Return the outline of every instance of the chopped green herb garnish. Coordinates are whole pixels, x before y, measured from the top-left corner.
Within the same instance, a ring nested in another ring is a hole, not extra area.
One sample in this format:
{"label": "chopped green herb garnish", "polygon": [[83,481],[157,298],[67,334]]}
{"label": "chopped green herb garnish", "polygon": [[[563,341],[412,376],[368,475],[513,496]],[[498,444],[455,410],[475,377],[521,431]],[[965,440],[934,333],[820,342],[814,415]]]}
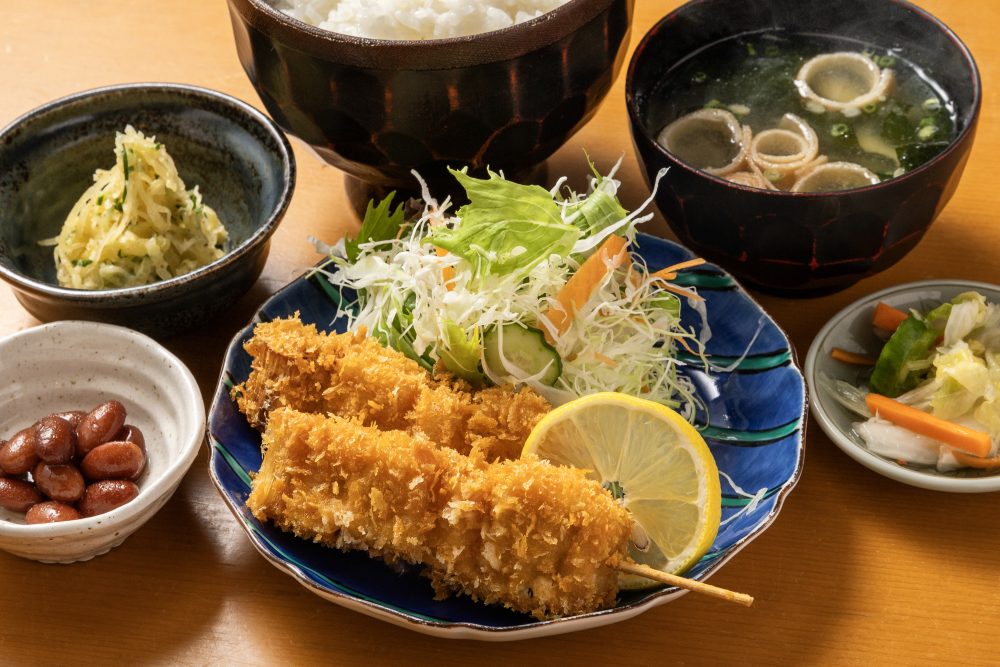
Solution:
{"label": "chopped green herb garnish", "polygon": [[72,265],[79,267],[84,267],[88,266],[94,262],[89,259],[78,259],[72,261]]}
{"label": "chopped green herb garnish", "polygon": [[896,57],[889,55],[878,57],[876,63],[882,67],[890,67],[896,63]]}
{"label": "chopped green herb garnish", "polygon": [[922,140],[926,140],[930,139],[935,136],[938,132],[938,128],[933,125],[928,125],[920,128],[917,133],[917,137]]}
{"label": "chopped green herb garnish", "polygon": [[707,103],[705,104],[705,108],[712,109],[718,108],[722,108],[725,106],[720,100],[716,99],[712,99]]}
{"label": "chopped green herb garnish", "polygon": [[862,106],[862,111],[867,114],[873,113],[877,110],[878,106],[876,103],[870,103]]}
{"label": "chopped green herb garnish", "polygon": [[748,43],[746,44],[748,55],[754,57],[758,54],[755,48],[752,43]]}
{"label": "chopped green herb garnish", "polygon": [[612,496],[615,500],[619,500],[625,497],[624,489],[619,481],[607,481],[602,486],[606,491],[610,492]]}
{"label": "chopped green herb garnish", "polygon": [[698,71],[692,75],[692,82],[697,83],[702,83],[706,81],[708,77],[706,73],[701,71]]}
{"label": "chopped green herb garnish", "polygon": [[842,137],[847,136],[850,132],[850,128],[847,124],[843,123],[837,123],[830,128],[830,132],[831,136],[836,137]]}

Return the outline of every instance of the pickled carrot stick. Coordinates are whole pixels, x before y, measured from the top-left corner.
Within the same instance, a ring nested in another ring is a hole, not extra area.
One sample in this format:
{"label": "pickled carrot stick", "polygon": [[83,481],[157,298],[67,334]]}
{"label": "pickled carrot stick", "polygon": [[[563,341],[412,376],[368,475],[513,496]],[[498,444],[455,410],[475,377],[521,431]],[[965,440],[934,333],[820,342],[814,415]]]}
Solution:
{"label": "pickled carrot stick", "polygon": [[877,328],[890,332],[894,332],[899,326],[909,315],[905,312],[895,308],[883,302],[878,302],[875,307],[872,318],[872,324]]}
{"label": "pickled carrot stick", "polygon": [[903,428],[939,441],[955,449],[980,457],[986,457],[990,452],[992,444],[990,434],[975,430],[941,419],[923,411],[906,405],[888,397],[873,393],[869,393],[866,398],[866,405],[871,412]]}
{"label": "pickled carrot stick", "polygon": [[955,449],[952,453],[959,464],[966,467],[981,469],[996,469],[1000,468],[1000,456],[987,458],[971,456]]}
{"label": "pickled carrot stick", "polygon": [[876,359],[863,355],[851,352],[840,348],[835,347],[831,349],[830,355],[833,359],[848,364],[860,366],[873,366],[877,363]]}

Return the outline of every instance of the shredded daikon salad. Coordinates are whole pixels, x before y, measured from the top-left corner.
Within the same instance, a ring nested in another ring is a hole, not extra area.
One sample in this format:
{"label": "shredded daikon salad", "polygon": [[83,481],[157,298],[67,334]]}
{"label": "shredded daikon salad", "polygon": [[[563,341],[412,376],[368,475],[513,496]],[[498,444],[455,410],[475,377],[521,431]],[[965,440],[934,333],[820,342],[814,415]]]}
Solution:
{"label": "shredded daikon salad", "polygon": [[111,169],[95,171],[93,185],[84,192],[67,217],[58,237],[42,241],[42,245],[53,245],[58,281],[61,286],[80,289],[102,289],[144,285],[188,273],[223,256],[228,234],[213,210],[203,203],[198,187],[187,189],[165,147],[152,137],[147,137],[130,126],[115,135],[116,163]]}
{"label": "shredded daikon salad", "polygon": [[[1000,305],[987,302],[984,296],[976,292],[967,292],[926,312],[899,313],[895,330],[882,349],[865,387],[820,375],[821,387],[848,409],[866,419],[853,425],[856,434],[872,452],[902,463],[936,467],[941,472],[961,468],[1000,469]],[[892,310],[883,303],[880,308]]]}
{"label": "shredded daikon salad", "polygon": [[700,337],[680,324],[681,298],[705,313],[697,292],[668,283],[683,266],[650,274],[641,257],[630,252],[635,246],[635,226],[653,216],[642,213],[653,197],[630,215],[617,200],[618,180],[594,173],[587,196],[567,190],[562,179],[551,189],[514,183],[493,172],[484,181],[453,170],[471,202],[452,214],[448,199],[438,205],[424,186],[422,213],[407,222],[401,206],[390,212],[391,198],[369,208],[357,240],[338,243],[322,271],[336,288],[356,290],[357,299],[340,307],[352,330],[364,330],[431,370],[439,366],[475,384],[524,383],[555,404],[597,391],[620,391],[664,403],[692,419],[697,402],[691,382],[678,371],[677,345],[685,347],[703,364],[703,346],[711,332],[704,326]]}

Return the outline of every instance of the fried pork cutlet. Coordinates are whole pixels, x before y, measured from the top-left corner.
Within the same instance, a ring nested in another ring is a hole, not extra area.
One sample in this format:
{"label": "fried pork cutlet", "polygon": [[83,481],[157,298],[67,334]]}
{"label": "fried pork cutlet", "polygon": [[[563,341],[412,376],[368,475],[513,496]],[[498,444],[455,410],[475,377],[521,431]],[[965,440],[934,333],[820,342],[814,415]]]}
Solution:
{"label": "fried pork cutlet", "polygon": [[247,504],[258,520],[271,520],[283,530],[336,548],[365,550],[374,557],[423,565],[440,597],[459,591],[488,603],[498,603],[540,619],[593,611],[614,605],[617,589],[616,564],[625,557],[631,526],[629,513],[581,470],[554,466],[534,457],[489,463],[476,450],[471,457],[436,445],[422,436],[399,431],[384,432],[351,420],[280,409],[271,413],[263,438],[267,449]]}
{"label": "fried pork cutlet", "polygon": [[354,418],[384,430],[401,430],[424,435],[436,443],[467,454],[476,446],[489,460],[517,457],[530,431],[551,406],[528,387],[518,391],[509,386],[474,391],[466,382],[444,375],[432,376],[411,359],[359,333],[325,334],[295,317],[258,324],[245,348],[252,357],[252,371],[248,379],[232,391],[239,407],[256,429],[266,424],[268,413],[277,407],[289,407],[300,411]]}

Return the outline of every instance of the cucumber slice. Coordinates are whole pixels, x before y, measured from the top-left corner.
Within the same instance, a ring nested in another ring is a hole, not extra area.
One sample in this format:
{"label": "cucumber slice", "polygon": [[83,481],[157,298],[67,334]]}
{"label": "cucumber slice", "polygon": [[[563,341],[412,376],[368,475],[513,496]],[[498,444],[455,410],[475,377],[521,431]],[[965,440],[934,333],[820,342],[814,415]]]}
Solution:
{"label": "cucumber slice", "polygon": [[493,375],[503,377],[511,376],[501,361],[500,351],[501,327],[503,342],[503,357],[510,363],[531,376],[544,372],[539,381],[543,384],[552,386],[562,373],[561,358],[557,352],[546,340],[541,330],[514,323],[488,329],[484,337],[484,361]]}

